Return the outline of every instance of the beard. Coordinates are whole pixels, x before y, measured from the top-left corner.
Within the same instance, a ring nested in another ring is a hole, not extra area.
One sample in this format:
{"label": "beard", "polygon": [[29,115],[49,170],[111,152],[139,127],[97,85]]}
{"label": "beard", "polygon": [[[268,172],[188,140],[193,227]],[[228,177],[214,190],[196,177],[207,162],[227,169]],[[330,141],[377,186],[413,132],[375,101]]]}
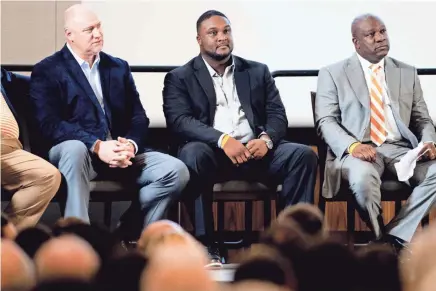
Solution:
{"label": "beard", "polygon": [[205,54],[214,60],[219,62],[224,60],[229,56],[230,56],[232,52],[232,48],[229,47],[229,52],[225,54],[219,54],[215,52],[207,51],[205,51]]}

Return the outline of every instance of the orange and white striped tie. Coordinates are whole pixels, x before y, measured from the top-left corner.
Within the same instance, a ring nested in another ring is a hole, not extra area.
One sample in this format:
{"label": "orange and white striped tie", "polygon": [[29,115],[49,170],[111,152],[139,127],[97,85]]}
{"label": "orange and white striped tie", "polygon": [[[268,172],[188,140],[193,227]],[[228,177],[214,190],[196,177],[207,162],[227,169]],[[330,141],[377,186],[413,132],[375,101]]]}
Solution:
{"label": "orange and white striped tie", "polygon": [[380,82],[380,75],[379,71],[381,68],[381,66],[372,64],[370,67],[372,73],[371,76],[370,97],[371,113],[370,119],[371,123],[371,132],[370,130],[371,141],[378,146],[379,146],[385,142],[387,135],[385,117],[384,111],[383,96],[383,92],[382,85]]}

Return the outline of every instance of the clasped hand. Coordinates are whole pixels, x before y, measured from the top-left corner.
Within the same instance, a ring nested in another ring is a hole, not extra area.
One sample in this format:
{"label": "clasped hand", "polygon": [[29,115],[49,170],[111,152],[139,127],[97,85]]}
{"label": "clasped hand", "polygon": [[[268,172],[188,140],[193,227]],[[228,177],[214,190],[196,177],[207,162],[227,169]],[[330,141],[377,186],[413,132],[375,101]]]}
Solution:
{"label": "clasped hand", "polygon": [[118,140],[103,141],[100,143],[100,147],[98,153],[99,159],[108,164],[112,168],[126,168],[132,165],[131,159],[135,157],[135,149],[133,145],[125,138],[119,137]]}
{"label": "clasped hand", "polygon": [[262,159],[267,153],[268,149],[264,140],[259,139],[255,139],[248,142],[246,146],[232,137],[230,137],[225,144],[223,148],[225,153],[235,165],[243,164],[244,163],[251,159]]}

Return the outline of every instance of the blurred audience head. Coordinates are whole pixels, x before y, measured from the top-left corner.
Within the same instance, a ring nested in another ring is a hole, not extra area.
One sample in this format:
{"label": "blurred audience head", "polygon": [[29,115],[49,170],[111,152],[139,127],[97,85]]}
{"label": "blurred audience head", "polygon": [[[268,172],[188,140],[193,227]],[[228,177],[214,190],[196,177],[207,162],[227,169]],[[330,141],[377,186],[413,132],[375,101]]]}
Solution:
{"label": "blurred audience head", "polygon": [[[354,290],[356,283],[358,266],[354,253],[341,243],[335,242],[323,242],[313,246],[305,252],[301,262],[303,262],[298,270],[300,272],[297,274],[299,286],[299,290],[304,291],[320,290],[329,291],[345,291]],[[315,280],[313,274],[317,274]]]}
{"label": "blurred audience head", "polygon": [[94,291],[96,290],[93,283],[88,282],[78,279],[54,279],[43,282],[41,282],[31,291]]}
{"label": "blurred audience head", "polygon": [[305,250],[310,246],[311,242],[305,233],[304,234],[298,224],[294,221],[290,220],[285,221],[276,221],[271,224],[270,228],[263,233],[260,238],[260,243],[268,245],[278,249],[281,253],[295,265],[297,264]]}
{"label": "blurred audience head", "polygon": [[2,212],[1,215],[1,238],[5,238],[14,240],[17,234],[17,230],[15,226],[6,214]]}
{"label": "blurred audience head", "polygon": [[234,291],[296,291],[296,289],[290,289],[287,287],[280,286],[269,282],[264,281],[252,280],[245,280],[243,281],[233,283],[229,289],[229,290]]}
{"label": "blurred audience head", "polygon": [[36,253],[34,259],[37,271],[39,281],[55,279],[73,279],[90,280],[96,273],[100,266],[100,259],[89,243],[77,236],[68,234],[55,238],[51,239],[42,245]]}
{"label": "blurred audience head", "polygon": [[140,291],[214,291],[217,287],[217,283],[212,280],[208,272],[204,267],[208,263],[207,255],[204,248],[191,237],[187,234],[171,233],[166,235],[162,236],[161,240],[156,240],[153,246],[149,249],[151,256],[146,268],[141,276]]}
{"label": "blurred audience head", "polygon": [[1,239],[1,290],[30,290],[36,282],[36,274],[34,264],[25,252],[14,242],[8,239]]}
{"label": "blurred audience head", "polygon": [[117,291],[121,290],[126,291],[139,291],[139,282],[143,271],[147,263],[147,259],[141,254],[139,252],[131,251],[119,257],[113,258],[103,264],[95,278],[96,284],[99,290],[112,291]]}
{"label": "blurred audience head", "polygon": [[67,231],[70,227],[78,225],[87,225],[88,223],[81,219],[76,217],[69,217],[65,218],[60,218],[60,219],[56,221],[52,228],[52,231],[55,236],[58,236],[62,234],[69,231]]}
{"label": "blurred audience head", "polygon": [[89,243],[98,254],[102,262],[106,260],[116,253],[116,249],[117,247],[121,248],[121,246],[116,238],[106,229],[94,224],[90,225],[74,219],[66,222],[68,223],[63,222],[54,230],[56,236],[63,234],[72,234],[76,235],[80,237]]}
{"label": "blurred audience head", "polygon": [[42,225],[36,225],[38,226],[30,227],[26,228],[20,231],[15,239],[15,241],[27,254],[30,258],[33,258],[36,252],[40,247],[44,243],[49,240],[52,236],[51,230],[49,228]]}
{"label": "blurred audience head", "polygon": [[324,226],[324,218],[323,214],[319,208],[311,204],[304,203],[300,203],[296,205],[289,206],[282,211],[278,216],[277,221],[287,221],[291,220],[296,222],[304,233],[310,237],[310,239],[320,239],[324,238],[327,234],[326,228]]}
{"label": "blurred audience head", "polygon": [[243,258],[234,275],[234,282],[240,282],[254,280],[271,283],[280,286],[289,288],[293,290],[297,290],[298,283],[290,261],[283,257],[279,251],[267,245],[258,244],[252,246],[249,252],[245,253]]}
{"label": "blurred audience head", "polygon": [[143,231],[137,243],[137,247],[140,252],[145,254],[148,246],[153,240],[161,237],[166,234],[171,233],[184,233],[183,228],[178,224],[172,221],[168,220],[159,220],[147,226]]}
{"label": "blurred audience head", "polygon": [[362,290],[385,291],[383,290],[401,291],[401,286],[399,268],[398,258],[396,254],[390,246],[378,244],[371,244],[364,248],[359,249],[356,254],[358,265],[358,274],[365,274],[365,278],[371,278],[371,280],[364,279],[356,280],[356,282],[361,291]]}
{"label": "blurred audience head", "polygon": [[400,268],[401,277],[403,284],[404,291],[415,291],[418,283],[431,271],[436,267],[436,227],[431,225],[416,234],[412,242],[409,247],[409,251],[403,251],[400,255],[399,259],[401,263]]}

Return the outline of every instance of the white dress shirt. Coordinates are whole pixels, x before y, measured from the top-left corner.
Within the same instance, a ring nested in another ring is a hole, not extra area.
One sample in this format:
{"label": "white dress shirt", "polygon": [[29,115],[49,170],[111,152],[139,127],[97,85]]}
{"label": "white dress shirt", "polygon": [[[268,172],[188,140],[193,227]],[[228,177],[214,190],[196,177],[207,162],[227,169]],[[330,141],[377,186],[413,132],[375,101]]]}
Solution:
{"label": "white dress shirt", "polygon": [[242,143],[246,143],[255,137],[254,133],[250,126],[247,118],[241,104],[237,93],[234,75],[235,64],[233,59],[232,65],[226,67],[223,75],[221,76],[203,59],[212,78],[216,96],[216,108],[213,127],[223,133],[218,141],[218,147],[221,147],[221,142],[225,134],[229,135]]}
{"label": "white dress shirt", "polygon": [[[100,58],[100,54],[98,54],[91,67],[88,62],[84,60],[74,52],[69,44],[67,42],[67,47],[80,66],[94,93],[102,109],[103,113],[105,113],[104,103],[102,89],[100,74],[99,69]],[[138,150],[138,146],[132,139],[128,139],[134,146],[135,150],[135,154]],[[112,136],[108,130],[108,135],[105,141],[112,140]],[[91,149],[92,152],[94,150],[95,142]]]}
{"label": "white dress shirt", "polygon": [[[402,140],[401,134],[398,128],[390,105],[391,103],[389,95],[389,92],[386,80],[385,71],[385,62],[383,58],[378,64],[381,68],[379,71],[380,76],[379,80],[382,86],[383,94],[384,113],[386,122],[385,126],[387,133],[386,141],[398,141]],[[372,71],[370,67],[372,64],[358,54],[357,55],[359,59],[365,76],[366,82],[368,89],[369,93],[371,89],[371,79]]]}

